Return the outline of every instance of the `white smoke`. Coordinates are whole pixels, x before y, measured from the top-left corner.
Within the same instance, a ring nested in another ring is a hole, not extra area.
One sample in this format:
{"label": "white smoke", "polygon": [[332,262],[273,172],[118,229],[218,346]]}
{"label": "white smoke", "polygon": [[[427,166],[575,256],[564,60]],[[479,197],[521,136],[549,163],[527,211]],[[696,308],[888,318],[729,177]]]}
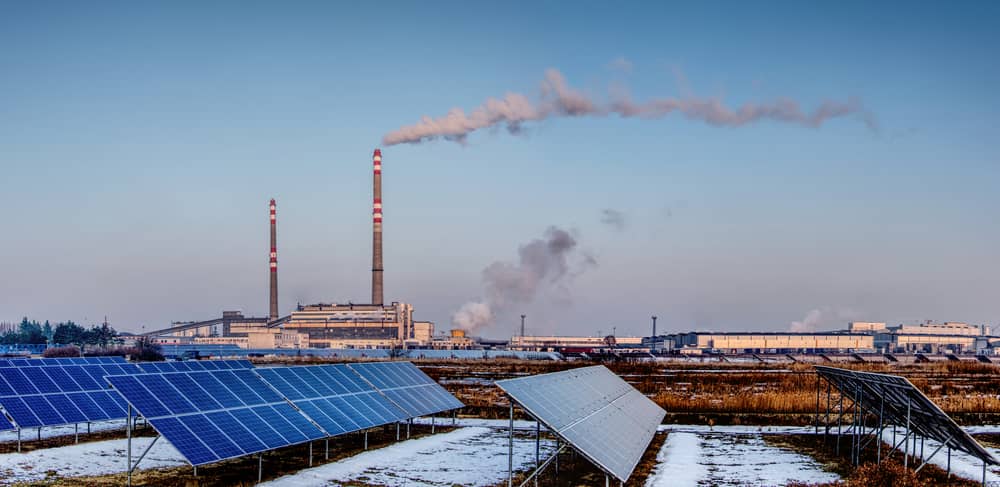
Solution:
{"label": "white smoke", "polygon": [[812,332],[816,331],[819,324],[820,324],[823,317],[823,312],[819,309],[814,309],[809,311],[801,321],[793,321],[790,326],[790,331],[799,333]]}
{"label": "white smoke", "polygon": [[551,225],[542,236],[519,247],[517,262],[498,261],[491,264],[482,271],[484,290],[483,298],[466,303],[452,315],[453,324],[461,328],[472,331],[492,324],[499,316],[511,311],[513,307],[527,305],[549,291],[564,292],[570,281],[581,272],[596,266],[596,261],[591,255],[582,255],[580,268],[571,273],[571,260],[578,245],[576,238],[570,232]]}
{"label": "white smoke", "polygon": [[489,98],[482,105],[468,113],[459,108],[453,108],[446,115],[435,118],[425,116],[418,122],[389,133],[383,137],[383,144],[418,143],[439,138],[463,143],[471,132],[486,128],[504,126],[512,135],[522,132],[524,123],[554,117],[604,116],[615,114],[623,118],[659,119],[676,112],[689,119],[724,127],[738,127],[764,120],[769,120],[816,128],[833,118],[856,115],[872,130],[877,130],[875,119],[856,98],[843,101],[825,101],[812,111],[804,111],[796,100],[782,97],[767,103],[746,103],[736,108],[728,108],[719,97],[697,97],[686,89],[681,97],[654,98],[643,102],[634,102],[626,88],[618,86],[611,90],[609,102],[602,102],[570,87],[562,73],[554,69],[548,69],[541,83],[539,99],[534,102],[521,93],[508,93],[502,99]]}
{"label": "white smoke", "polygon": [[790,332],[799,332],[803,333],[819,331],[831,329],[842,326],[848,321],[856,319],[863,314],[852,309],[846,308],[842,308],[834,309],[828,306],[809,310],[801,321],[792,321],[789,328]]}

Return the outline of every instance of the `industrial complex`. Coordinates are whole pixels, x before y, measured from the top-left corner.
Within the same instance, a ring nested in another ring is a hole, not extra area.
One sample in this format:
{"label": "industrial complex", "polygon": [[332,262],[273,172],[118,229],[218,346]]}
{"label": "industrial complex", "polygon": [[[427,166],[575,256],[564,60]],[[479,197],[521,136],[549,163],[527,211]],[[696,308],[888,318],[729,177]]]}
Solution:
{"label": "industrial complex", "polygon": [[508,340],[486,340],[466,335],[465,330],[435,331],[434,322],[415,320],[413,305],[400,301],[384,302],[382,155],[380,148],[372,153],[372,266],[370,303],[333,303],[297,304],[290,314],[281,317],[279,307],[277,253],[277,203],[271,198],[268,208],[270,239],[268,268],[269,278],[269,304],[267,317],[248,317],[237,311],[224,311],[220,317],[202,321],[176,322],[169,327],[144,333],[155,342],[166,345],[228,345],[248,349],[444,349],[448,350],[499,349],[539,352],[587,353],[612,351],[669,355],[799,353],[938,353],[990,355],[1000,345],[1000,337],[992,337],[990,327],[954,322],[889,325],[883,322],[852,322],[843,330],[808,332],[726,332],[694,331],[682,333],[657,334],[655,316],[651,335],[644,337],[602,336],[527,336],[524,331]]}

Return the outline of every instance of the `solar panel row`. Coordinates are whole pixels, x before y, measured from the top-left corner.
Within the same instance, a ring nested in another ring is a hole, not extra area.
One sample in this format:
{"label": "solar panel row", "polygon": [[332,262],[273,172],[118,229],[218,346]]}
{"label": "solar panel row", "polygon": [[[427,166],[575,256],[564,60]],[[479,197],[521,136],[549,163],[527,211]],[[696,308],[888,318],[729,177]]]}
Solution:
{"label": "solar panel row", "polygon": [[460,408],[464,405],[433,380],[409,362],[370,362],[372,363],[351,364],[349,367],[382,393],[412,418]]}
{"label": "solar panel row", "polygon": [[11,367],[16,366],[20,367],[33,366],[62,365],[72,364],[77,365],[116,363],[125,363],[124,358],[119,356],[103,356],[101,357],[78,357],[56,358],[40,358],[34,359],[28,358],[0,359],[0,367]]}
{"label": "solar panel row", "polygon": [[[336,365],[280,367],[246,370],[166,373],[106,377],[118,392],[195,466],[398,421],[413,417],[373,386],[371,380],[377,381],[391,390],[402,390],[406,399],[428,409],[448,405],[454,408],[463,405],[410,363],[394,363],[376,367]],[[422,397],[421,393],[435,389],[432,396]],[[446,402],[438,396],[442,393],[452,399]]]}
{"label": "solar panel row", "polygon": [[134,364],[126,363],[109,363],[85,365],[51,365],[36,367],[0,367],[0,405],[15,423],[8,427],[4,424],[10,421],[0,421],[0,429],[24,428],[121,419],[126,417],[126,404],[121,396],[108,388],[105,375],[132,375],[153,372],[174,372],[179,371],[245,369],[252,368],[252,364],[245,360],[225,361],[155,362]]}
{"label": "solar panel row", "polygon": [[621,481],[626,482],[644,453],[666,412],[640,392],[603,366],[594,366],[547,374],[497,381],[497,385],[547,428],[572,446],[592,462]]}
{"label": "solar panel row", "polygon": [[345,365],[261,368],[256,370],[259,375],[310,417],[330,436],[366,429],[407,419],[408,415],[372,388]]}
{"label": "solar panel row", "polygon": [[327,435],[251,370],[231,370],[147,374],[132,376],[111,376],[106,379],[193,465],[200,465],[322,438]]}

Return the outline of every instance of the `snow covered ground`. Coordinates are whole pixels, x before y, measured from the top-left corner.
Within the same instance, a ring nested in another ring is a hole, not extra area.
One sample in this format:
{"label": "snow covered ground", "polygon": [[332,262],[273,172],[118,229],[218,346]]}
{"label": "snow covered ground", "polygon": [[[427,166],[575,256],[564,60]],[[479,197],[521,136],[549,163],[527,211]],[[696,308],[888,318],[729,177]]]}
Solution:
{"label": "snow covered ground", "polygon": [[[341,461],[301,471],[263,484],[269,487],[285,487],[335,485],[352,480],[388,487],[405,486],[427,487],[460,485],[470,487],[494,485],[506,479],[508,462],[506,433],[495,428],[479,427],[464,427],[453,431],[398,443],[383,448],[362,453]],[[514,470],[526,470],[534,465],[534,439],[523,435],[514,435]],[[541,456],[543,460],[552,450],[555,443],[542,439]]]}
{"label": "snow covered ground", "polygon": [[[101,475],[126,471],[126,439],[116,440],[93,442],[54,448],[42,449],[24,453],[0,454],[0,485],[35,482],[43,480],[50,476],[69,477]],[[141,462],[140,469],[145,469],[186,465],[185,461],[178,451],[166,441],[160,438]],[[132,440],[133,460],[153,441],[153,437],[139,437]]]}
{"label": "snow covered ground", "polygon": [[[75,434],[74,426],[73,424],[51,427],[43,427],[41,430],[41,438],[45,439],[54,437],[71,436]],[[120,429],[124,438],[125,434],[125,421],[123,417],[121,420],[90,423],[90,432],[106,431]],[[14,429],[0,432],[0,443],[17,442],[17,433]],[[23,442],[30,442],[38,439],[37,429],[33,428],[22,431],[21,436]],[[87,434],[87,425],[81,422],[78,427],[80,436]]]}
{"label": "snow covered ground", "polygon": [[[983,477],[983,463],[975,457],[962,452],[952,451],[951,456],[951,473],[975,481],[981,481]],[[930,463],[944,469],[948,467],[948,458],[947,449],[943,448],[935,454],[933,453],[941,444],[928,439],[924,440],[923,451],[923,458],[930,458]],[[986,479],[987,485],[1000,485],[1000,466],[988,466],[986,473]],[[893,433],[891,428],[887,428],[883,433],[882,437],[885,444],[893,444]],[[1000,450],[983,445],[985,449],[996,457],[1000,459]],[[903,440],[903,428],[898,428],[895,439],[897,444]],[[911,451],[914,456],[921,457],[920,440],[917,438],[915,452]],[[980,428],[964,428],[968,431]],[[911,443],[910,450],[914,448]]]}
{"label": "snow covered ground", "polygon": [[646,487],[677,486],[723,485],[783,485],[794,480],[809,483],[830,482],[840,479],[838,475],[825,471],[811,458],[793,451],[767,444],[759,433],[694,432],[671,431],[657,456],[658,465],[646,483]]}

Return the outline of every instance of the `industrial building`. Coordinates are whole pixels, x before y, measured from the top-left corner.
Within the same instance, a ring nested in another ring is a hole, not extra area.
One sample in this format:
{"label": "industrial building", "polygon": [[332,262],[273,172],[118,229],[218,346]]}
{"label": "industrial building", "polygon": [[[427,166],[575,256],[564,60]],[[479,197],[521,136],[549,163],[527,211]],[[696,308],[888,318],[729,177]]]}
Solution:
{"label": "industrial building", "polygon": [[729,354],[754,353],[820,353],[843,352],[874,351],[874,335],[838,332],[820,333],[804,333],[782,332],[775,333],[743,332],[712,333],[708,332],[691,332],[674,335],[674,348],[682,350],[688,349]]}

